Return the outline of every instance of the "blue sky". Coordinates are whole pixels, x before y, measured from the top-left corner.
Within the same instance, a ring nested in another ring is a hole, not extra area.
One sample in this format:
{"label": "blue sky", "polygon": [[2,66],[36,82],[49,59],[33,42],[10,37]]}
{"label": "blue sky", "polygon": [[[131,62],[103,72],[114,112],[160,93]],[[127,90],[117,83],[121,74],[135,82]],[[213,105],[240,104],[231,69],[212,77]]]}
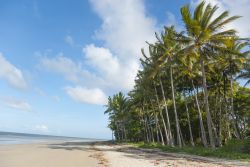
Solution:
{"label": "blue sky", "polygon": [[[154,41],[154,32],[159,32],[162,26],[174,24],[180,31],[183,27],[179,12],[180,6],[190,3],[192,7],[198,1],[182,0],[77,0],[72,1],[66,0],[0,0],[0,104],[0,131],[8,131],[84,137],[101,138],[111,138],[111,133],[107,127],[108,119],[103,113],[107,97],[120,90],[127,92],[133,87],[133,80],[139,67],[140,49],[146,46],[145,41]],[[221,10],[229,9],[232,13],[244,16],[241,20],[231,26],[236,27],[241,35],[248,36],[250,31],[248,24],[250,20],[248,12],[250,1],[244,0],[235,5],[233,0],[208,0],[209,2],[219,5]]]}

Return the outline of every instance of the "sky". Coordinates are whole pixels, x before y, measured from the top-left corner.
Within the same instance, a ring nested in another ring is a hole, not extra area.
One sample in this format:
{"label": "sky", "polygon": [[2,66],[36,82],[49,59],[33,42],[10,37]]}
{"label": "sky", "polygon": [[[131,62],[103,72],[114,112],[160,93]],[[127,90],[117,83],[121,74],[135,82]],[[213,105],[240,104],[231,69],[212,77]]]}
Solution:
{"label": "sky", "polygon": [[[184,30],[179,10],[182,5],[189,4],[192,8],[199,1],[191,0],[72,0],[0,0],[0,127],[0,131],[5,131],[44,134],[107,139],[111,139],[111,131],[107,128],[108,122],[108,116],[104,114],[107,97],[118,91],[127,92],[133,88],[136,72],[140,67],[139,60],[141,56],[140,49],[146,47],[145,41],[155,42],[154,32],[160,32],[164,25],[175,25],[178,30]],[[234,0],[206,0],[220,7],[218,11],[229,10],[232,15],[239,15],[243,16],[240,20],[229,26],[235,28],[241,36],[250,37],[249,16],[250,0],[239,0],[236,4]]]}

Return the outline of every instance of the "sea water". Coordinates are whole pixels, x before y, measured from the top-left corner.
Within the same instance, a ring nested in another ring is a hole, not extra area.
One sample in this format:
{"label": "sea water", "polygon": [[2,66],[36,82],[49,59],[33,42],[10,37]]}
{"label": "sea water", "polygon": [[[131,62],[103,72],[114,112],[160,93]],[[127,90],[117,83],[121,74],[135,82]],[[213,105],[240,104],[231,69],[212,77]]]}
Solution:
{"label": "sea water", "polygon": [[21,133],[7,132],[0,132],[0,145],[5,145],[20,144],[39,143],[44,142],[63,141],[71,141],[78,142],[76,141],[83,142],[89,142],[100,141],[97,139],[93,139],[79,138],[73,137],[55,136],[44,135],[32,134]]}

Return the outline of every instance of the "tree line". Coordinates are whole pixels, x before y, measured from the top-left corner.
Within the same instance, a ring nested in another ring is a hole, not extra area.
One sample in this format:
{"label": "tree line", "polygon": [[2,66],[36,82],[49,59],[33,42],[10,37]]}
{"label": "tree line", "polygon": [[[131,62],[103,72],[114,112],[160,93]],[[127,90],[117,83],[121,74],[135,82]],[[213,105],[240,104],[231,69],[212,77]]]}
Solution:
{"label": "tree line", "polygon": [[141,68],[137,74],[134,88],[126,95],[120,92],[108,98],[108,102],[105,113],[109,115],[109,127],[118,141],[134,141],[155,142],[165,145],[182,147],[186,145],[201,145],[212,148],[221,146],[232,138],[243,139],[250,136],[250,89],[245,87],[240,86],[237,80],[241,78],[247,79],[246,85],[250,83],[249,39],[240,37],[235,29],[226,28],[228,24],[240,18],[240,16],[230,16],[228,11],[217,14],[218,7],[202,1],[192,11],[188,5],[184,6],[180,9],[182,20],[185,26],[185,30],[181,32],[177,31],[174,26],[164,27],[163,31],[159,34],[156,33],[156,43],[148,43],[148,51],[142,49]]}

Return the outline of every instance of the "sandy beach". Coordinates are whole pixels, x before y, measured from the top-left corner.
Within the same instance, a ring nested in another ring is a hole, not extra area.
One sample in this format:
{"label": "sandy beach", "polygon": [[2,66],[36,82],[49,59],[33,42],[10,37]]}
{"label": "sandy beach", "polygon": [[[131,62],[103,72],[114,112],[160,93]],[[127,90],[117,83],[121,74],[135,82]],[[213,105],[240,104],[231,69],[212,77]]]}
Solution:
{"label": "sandy beach", "polygon": [[240,166],[249,166],[249,164],[237,161],[230,161],[226,160],[186,155],[169,153],[163,153],[156,151],[139,149],[133,148],[127,145],[114,145],[107,143],[97,143],[71,142],[62,142],[58,143],[49,143],[31,144],[9,145],[4,145],[0,146],[0,166],[3,167],[153,167],[157,166],[160,167],[174,167],[178,166],[195,167],[197,166],[202,167],[222,167],[229,166],[227,167]]}

